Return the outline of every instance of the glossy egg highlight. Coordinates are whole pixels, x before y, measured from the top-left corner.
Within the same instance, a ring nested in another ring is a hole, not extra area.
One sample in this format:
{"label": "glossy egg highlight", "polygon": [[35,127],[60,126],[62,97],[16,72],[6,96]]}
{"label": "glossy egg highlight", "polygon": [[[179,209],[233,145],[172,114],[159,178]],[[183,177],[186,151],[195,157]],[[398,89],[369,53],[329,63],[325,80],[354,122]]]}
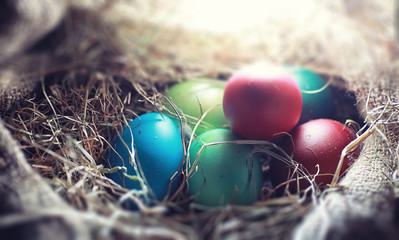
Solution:
{"label": "glossy egg highlight", "polygon": [[[310,175],[316,174],[317,170],[316,166],[318,163],[320,170],[319,174],[315,180],[316,184],[324,186],[331,183],[332,179],[337,167],[343,149],[352,141],[356,138],[354,131],[337,121],[329,119],[315,119],[300,125],[292,132],[292,141],[288,137],[282,145],[288,155],[293,154],[293,160],[301,164],[306,168]],[[292,172],[292,168],[278,160],[271,161],[271,171],[272,181],[275,186],[286,181]],[[344,163],[341,170],[341,174],[346,170],[359,154],[360,150],[359,148],[347,155],[344,159]],[[302,190],[309,186],[308,182],[304,180],[299,182]]]}
{"label": "glossy egg highlight", "polygon": [[[145,178],[152,193],[148,194],[149,199],[156,199],[160,201],[175,191],[181,181],[181,176],[177,173],[177,177],[170,181],[173,175],[178,171],[183,159],[183,149],[181,133],[173,121],[168,116],[158,113],[146,113],[135,119],[126,126],[121,133],[112,143],[113,151],[111,148],[108,160],[109,167],[122,166],[126,167],[128,175],[134,176],[138,175]],[[121,170],[120,171],[106,175],[110,178],[124,187],[131,189],[144,190],[138,181],[133,180],[125,176]],[[137,166],[137,172],[131,162],[131,156],[134,156]]]}
{"label": "glossy egg highlight", "polygon": [[302,110],[302,98],[300,89],[293,77],[280,67],[263,64],[257,64],[237,72],[230,77],[227,83],[224,94],[223,103],[223,109],[226,117],[229,121],[233,131],[246,138],[251,139],[272,141],[285,135],[283,134],[290,131],[296,126],[300,118]]}
{"label": "glossy egg highlight", "polygon": [[[209,143],[231,141],[238,140],[237,136],[227,129],[212,129],[200,135],[193,143],[189,151],[190,155],[190,168],[192,171],[189,177],[188,184],[190,194],[194,196],[199,204],[210,206],[221,206],[229,204],[246,205],[252,204],[258,200],[260,196],[262,181],[262,174],[260,165],[256,155],[251,154],[252,147],[248,145],[241,145],[229,143],[222,143],[205,147],[201,153],[200,151],[203,145]],[[198,160],[196,159],[200,153]]]}
{"label": "glossy egg highlight", "polygon": [[[179,113],[185,117],[189,126],[192,131],[194,127],[203,114],[207,113],[205,117],[201,122],[196,131],[197,135],[214,128],[228,127],[228,123],[224,115],[222,105],[224,90],[226,82],[213,79],[195,79],[176,84],[168,90],[165,94],[172,102],[179,111]],[[174,114],[173,108],[167,103],[164,105]]]}

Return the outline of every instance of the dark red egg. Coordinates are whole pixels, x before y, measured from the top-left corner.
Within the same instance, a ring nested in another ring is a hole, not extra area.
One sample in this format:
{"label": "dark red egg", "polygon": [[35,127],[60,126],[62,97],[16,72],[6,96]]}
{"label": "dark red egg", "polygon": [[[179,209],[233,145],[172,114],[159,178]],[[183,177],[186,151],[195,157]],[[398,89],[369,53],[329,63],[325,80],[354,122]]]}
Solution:
{"label": "dark red egg", "polygon": [[251,139],[272,141],[285,135],[280,133],[290,132],[297,124],[301,115],[302,109],[302,96],[298,85],[291,75],[281,68],[272,66],[265,64],[258,64],[233,74],[229,79],[225,88],[223,102],[223,110],[226,117],[230,123],[233,131],[246,138]]}
{"label": "dark red egg", "polygon": [[[343,149],[352,141],[356,138],[354,131],[343,124],[337,121],[329,119],[316,119],[298,126],[292,133],[292,141],[289,137],[283,142],[282,147],[288,155],[293,155],[293,159],[304,167],[308,172],[310,177],[317,173],[318,169],[315,165],[319,165],[319,171],[318,175],[315,179],[315,183],[319,185],[324,186],[331,183],[332,179],[337,167]],[[279,184],[287,181],[288,177],[294,171],[288,165],[274,159],[271,164],[271,171],[272,181],[275,186]],[[359,154],[361,148],[357,148],[355,151],[349,154],[344,158],[344,162],[341,170],[341,174],[347,169]],[[301,190],[309,186],[309,182],[305,180],[300,180],[300,186]]]}

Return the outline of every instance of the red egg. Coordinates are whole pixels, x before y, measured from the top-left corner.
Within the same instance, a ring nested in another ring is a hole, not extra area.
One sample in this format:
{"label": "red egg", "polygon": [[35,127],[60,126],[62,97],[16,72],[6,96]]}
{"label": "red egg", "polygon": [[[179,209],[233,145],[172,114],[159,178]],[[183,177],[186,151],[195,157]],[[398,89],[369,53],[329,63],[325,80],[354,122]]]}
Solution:
{"label": "red egg", "polygon": [[302,107],[302,96],[298,85],[290,75],[280,68],[261,64],[251,67],[233,74],[228,81],[224,92],[223,105],[224,114],[229,121],[233,131],[246,138],[260,140],[274,140],[284,135],[279,133],[290,132],[298,122],[301,115]]}
{"label": "red egg", "polygon": [[[343,149],[352,141],[357,137],[352,130],[341,123],[330,119],[317,119],[305,123],[297,127],[292,134],[292,141],[288,137],[282,145],[282,147],[289,156],[293,153],[293,159],[300,164],[312,175],[316,174],[317,170],[316,164],[319,164],[319,174],[315,179],[315,183],[322,186],[331,183],[332,179],[337,167]],[[278,160],[273,160],[271,164],[271,171],[272,181],[275,186],[283,182],[287,181],[289,175],[293,172],[292,168]],[[344,158],[344,162],[341,170],[341,174],[345,171],[358,155],[360,151],[359,147],[353,152],[349,154]],[[303,180],[299,182],[302,190],[310,185],[308,181]]]}

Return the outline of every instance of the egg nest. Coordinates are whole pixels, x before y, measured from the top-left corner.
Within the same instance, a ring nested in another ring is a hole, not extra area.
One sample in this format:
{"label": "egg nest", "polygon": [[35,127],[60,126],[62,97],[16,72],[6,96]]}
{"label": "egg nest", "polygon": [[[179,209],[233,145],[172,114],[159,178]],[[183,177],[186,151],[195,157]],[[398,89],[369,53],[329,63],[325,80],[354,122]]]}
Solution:
{"label": "egg nest", "polygon": [[[89,8],[75,7],[68,14],[65,20],[57,29],[38,44],[37,49],[47,46],[46,51],[55,52],[56,64],[45,72],[41,83],[29,97],[2,115],[7,127],[21,145],[27,159],[35,171],[39,173],[63,199],[74,208],[105,219],[109,222],[104,231],[114,237],[131,238],[143,236],[150,238],[179,239],[190,238],[286,239],[312,206],[311,199],[287,192],[276,197],[273,188],[268,181],[268,164],[263,164],[265,182],[260,200],[254,206],[231,206],[212,208],[196,205],[184,186],[173,198],[150,207],[143,206],[137,211],[128,210],[122,207],[119,198],[141,201],[128,189],[123,188],[104,176],[104,168],[111,141],[131,120],[143,113],[164,110],[163,92],[175,83],[203,76],[225,81],[238,67],[259,59],[282,64],[288,63],[308,67],[321,75],[327,80],[331,79],[337,108],[335,119],[342,121],[352,119],[360,124],[364,121],[358,116],[354,94],[346,90],[345,81],[341,74],[341,66],[332,58],[334,51],[341,43],[337,41],[326,42],[325,35],[316,31],[326,25],[315,26],[302,35],[294,29],[299,27],[291,24],[264,27],[264,31],[248,33],[245,38],[234,34],[210,34],[170,27],[164,27],[141,20],[120,17],[116,18],[111,6],[99,12]],[[346,27],[358,20],[347,23],[348,16],[333,8],[332,12],[347,20],[338,21],[335,31],[345,34],[355,29]],[[138,232],[125,231],[120,226],[134,226]],[[357,52],[350,58],[362,61],[361,53]],[[259,144],[265,150],[271,150],[273,145]],[[268,36],[262,41],[252,39],[257,36]],[[341,56],[349,67],[353,67],[348,59]],[[366,62],[357,62],[358,66],[367,66]],[[298,33],[287,36],[287,32]]]}

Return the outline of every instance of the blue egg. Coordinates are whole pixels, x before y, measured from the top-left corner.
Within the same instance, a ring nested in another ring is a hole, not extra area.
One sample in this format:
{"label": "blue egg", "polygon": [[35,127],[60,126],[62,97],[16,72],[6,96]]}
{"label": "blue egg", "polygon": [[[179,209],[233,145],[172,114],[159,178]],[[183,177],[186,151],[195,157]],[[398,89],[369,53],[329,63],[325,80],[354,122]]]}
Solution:
{"label": "blue egg", "polygon": [[[180,170],[183,157],[183,145],[180,131],[176,126],[172,119],[165,115],[158,113],[148,113],[140,116],[133,120],[129,125],[125,127],[120,135],[116,137],[112,144],[114,150],[110,149],[110,153],[108,159],[109,167],[121,166],[125,166],[127,170],[126,173],[131,176],[140,176],[147,181],[149,190],[148,199],[155,199],[159,201],[172,194],[177,188],[181,180]],[[123,174],[122,169],[114,173],[107,174],[107,176],[119,184],[129,189],[143,190],[142,184],[138,181],[127,177]],[[136,169],[132,165],[130,159],[133,155],[137,165]],[[176,172],[180,173],[171,180],[171,179]]]}

